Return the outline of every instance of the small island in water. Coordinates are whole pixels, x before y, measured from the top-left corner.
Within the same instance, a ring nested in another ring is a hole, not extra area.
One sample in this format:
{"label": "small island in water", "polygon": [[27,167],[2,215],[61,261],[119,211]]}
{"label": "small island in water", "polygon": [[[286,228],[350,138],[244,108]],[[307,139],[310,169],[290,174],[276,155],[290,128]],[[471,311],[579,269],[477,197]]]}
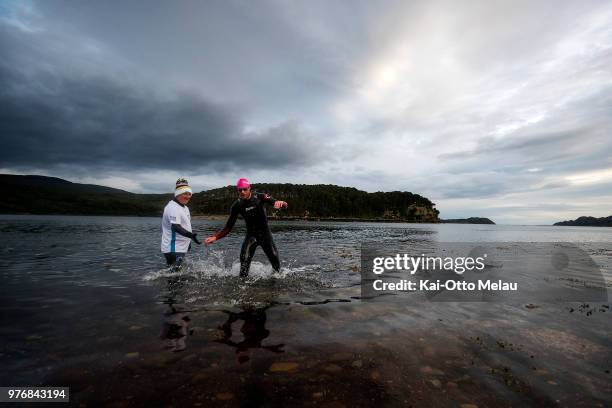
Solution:
{"label": "small island in water", "polygon": [[470,218],[460,219],[447,219],[445,220],[441,219],[440,221],[441,223],[458,224],[488,224],[495,225],[495,222],[494,222],[488,218],[480,217],[468,217]]}
{"label": "small island in water", "polygon": [[599,218],[588,216],[581,216],[575,220],[571,220],[558,222],[553,224],[555,226],[584,226],[607,227],[612,227],[612,215],[607,217],[599,217]]}

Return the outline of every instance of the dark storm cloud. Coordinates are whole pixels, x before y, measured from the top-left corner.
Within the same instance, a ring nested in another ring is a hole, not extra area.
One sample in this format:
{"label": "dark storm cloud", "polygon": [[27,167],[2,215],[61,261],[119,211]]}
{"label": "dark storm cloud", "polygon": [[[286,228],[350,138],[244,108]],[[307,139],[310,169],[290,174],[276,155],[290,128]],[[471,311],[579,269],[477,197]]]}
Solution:
{"label": "dark storm cloud", "polygon": [[[375,191],[409,190],[432,198],[455,218],[473,214],[474,198],[481,207],[504,208],[493,218],[516,222],[509,209],[535,202],[552,204],[580,199],[584,207],[608,213],[612,172],[611,150],[612,6],[603,1],[473,2],[457,7],[455,1],[403,1],[290,2],[277,0],[205,2],[130,1],[79,2],[57,1],[0,1],[0,131],[5,149],[0,154],[0,168],[8,172],[35,172],[138,191],[164,191],[180,174],[204,187],[223,185],[243,174],[262,181],[334,183]],[[555,214],[535,210],[532,219],[571,219],[573,213]]]}
{"label": "dark storm cloud", "polygon": [[[306,165],[320,160],[320,150],[303,134],[298,124],[290,121],[262,131],[246,131],[240,112],[233,107],[212,103],[193,93],[173,93],[161,96],[145,88],[109,75],[64,71],[43,55],[44,50],[28,41],[33,36],[25,32],[21,37],[5,25],[0,30],[4,34],[10,34],[10,40],[0,40],[0,49],[5,58],[0,65],[0,130],[4,146],[0,153],[0,168],[50,168],[63,165],[75,165],[89,168],[138,169],[162,169],[193,170],[213,167],[220,171],[230,168],[243,168],[260,169]],[[39,66],[23,65],[27,61],[41,61]]]}

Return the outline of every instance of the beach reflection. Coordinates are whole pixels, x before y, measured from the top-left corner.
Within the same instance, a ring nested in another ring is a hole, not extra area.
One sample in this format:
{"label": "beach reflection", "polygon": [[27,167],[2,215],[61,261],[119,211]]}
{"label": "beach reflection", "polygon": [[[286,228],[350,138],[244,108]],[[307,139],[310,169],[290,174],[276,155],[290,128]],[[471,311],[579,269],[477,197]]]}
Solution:
{"label": "beach reflection", "polygon": [[176,302],[184,286],[184,284],[180,277],[169,277],[167,280],[167,290],[164,301],[169,306],[164,314],[162,327],[160,338],[165,341],[165,347],[169,350],[175,352],[184,351],[187,347],[187,336],[193,334],[193,330],[188,329],[191,319],[189,315],[190,309],[184,304]]}
{"label": "beach reflection", "polygon": [[[224,324],[218,327],[222,332],[222,337],[214,341],[236,348],[235,349],[239,365],[250,360],[250,349],[257,348],[268,350],[275,353],[283,353],[284,344],[264,345],[261,343],[270,336],[270,331],[265,327],[267,318],[266,311],[270,306],[256,308],[250,305],[245,305],[240,312],[223,311],[228,317]],[[234,323],[242,321],[242,324],[238,323],[242,336],[242,340],[238,341],[232,340],[233,336],[233,332],[232,327]]]}

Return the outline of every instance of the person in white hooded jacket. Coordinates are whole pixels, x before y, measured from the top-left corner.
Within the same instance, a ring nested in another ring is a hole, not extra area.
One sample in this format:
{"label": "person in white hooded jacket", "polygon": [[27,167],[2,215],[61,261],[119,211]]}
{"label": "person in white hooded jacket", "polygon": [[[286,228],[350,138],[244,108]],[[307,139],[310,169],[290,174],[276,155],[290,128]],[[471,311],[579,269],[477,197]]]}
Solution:
{"label": "person in white hooded jacket", "polygon": [[201,244],[197,237],[197,234],[192,232],[190,213],[187,203],[189,202],[192,196],[192,190],[185,178],[179,178],[176,183],[174,198],[165,206],[162,221],[161,251],[164,255],[168,266],[180,267],[186,254],[189,250],[191,245],[191,240],[197,244]]}

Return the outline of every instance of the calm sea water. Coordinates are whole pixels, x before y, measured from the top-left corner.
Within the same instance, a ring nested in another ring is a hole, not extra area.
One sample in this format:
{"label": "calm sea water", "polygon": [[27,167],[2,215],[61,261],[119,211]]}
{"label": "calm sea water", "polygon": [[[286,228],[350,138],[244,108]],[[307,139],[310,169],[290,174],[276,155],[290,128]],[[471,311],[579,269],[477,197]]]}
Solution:
{"label": "calm sea water", "polygon": [[[246,282],[238,279],[238,254],[245,230],[240,224],[225,238],[209,248],[193,246],[186,268],[176,273],[166,268],[159,252],[160,219],[120,217],[0,216],[0,277],[0,296],[2,340],[0,385],[69,385],[74,404],[118,403],[128,406],[187,404],[192,405],[295,405],[368,406],[374,402],[390,406],[526,405],[601,406],[611,403],[612,328],[608,304],[511,305],[467,303],[414,303],[384,304],[360,302],[360,243],[463,242],[578,242],[594,258],[609,281],[612,264],[612,228],[427,224],[276,222],[271,225],[284,268],[275,274],[259,249]],[[192,224],[202,238],[222,227],[223,222],[197,219]]]}

